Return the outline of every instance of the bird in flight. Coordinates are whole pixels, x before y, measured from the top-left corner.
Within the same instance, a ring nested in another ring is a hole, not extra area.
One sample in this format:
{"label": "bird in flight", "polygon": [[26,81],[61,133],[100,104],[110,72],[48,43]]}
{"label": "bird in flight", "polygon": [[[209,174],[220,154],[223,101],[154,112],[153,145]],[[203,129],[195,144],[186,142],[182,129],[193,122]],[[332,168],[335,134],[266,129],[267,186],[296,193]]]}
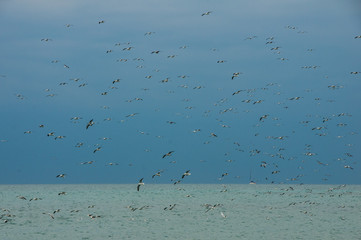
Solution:
{"label": "bird in flight", "polygon": [[153,179],[155,176],[161,176],[161,173],[164,171],[162,170],[159,171],[153,175],[152,176]]}
{"label": "bird in flight", "polygon": [[97,147],[94,151],[93,149],[93,153],[94,153],[101,150],[101,147]]}
{"label": "bird in flight", "polygon": [[212,11],[208,11],[206,12],[201,14],[201,16],[211,15],[209,14],[212,13]]}
{"label": "bird in flight", "polygon": [[137,191],[141,190],[140,189],[140,186],[144,185],[143,180],[143,178],[141,178],[138,183],[137,187]]}
{"label": "bird in flight", "polygon": [[190,170],[187,170],[184,174],[183,172],[182,179],[186,176],[190,176],[191,175]]}
{"label": "bird in flight", "polygon": [[87,124],[86,127],[87,130],[89,127],[94,125],[94,122],[92,118]]}
{"label": "bird in flight", "polygon": [[175,151],[169,151],[168,153],[164,154],[162,158],[164,158],[168,156],[172,156],[170,155]]}

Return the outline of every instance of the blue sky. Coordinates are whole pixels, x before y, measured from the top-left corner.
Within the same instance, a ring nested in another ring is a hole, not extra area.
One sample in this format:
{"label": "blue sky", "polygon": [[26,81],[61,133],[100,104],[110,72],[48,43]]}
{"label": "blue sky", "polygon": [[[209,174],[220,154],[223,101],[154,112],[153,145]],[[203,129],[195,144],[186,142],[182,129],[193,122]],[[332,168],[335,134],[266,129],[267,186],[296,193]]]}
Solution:
{"label": "blue sky", "polygon": [[[2,111],[0,120],[1,184],[50,183],[135,183],[144,176],[144,183],[174,183],[187,169],[193,174],[182,179],[182,183],[248,183],[250,179],[258,183],[360,184],[360,127],[361,115],[359,110],[361,79],[361,38],[354,38],[361,35],[361,4],[357,1],[160,1],[1,1],[0,6],[0,27],[2,31],[0,39],[0,104]],[[94,125],[86,129],[86,124],[94,118]],[[55,177],[63,172],[67,175],[63,180]],[[151,177],[162,169],[161,177]],[[161,157],[170,151],[174,151],[171,156]],[[93,164],[81,164],[90,160]],[[46,136],[53,131],[55,136]],[[210,15],[200,16],[209,11]]]}

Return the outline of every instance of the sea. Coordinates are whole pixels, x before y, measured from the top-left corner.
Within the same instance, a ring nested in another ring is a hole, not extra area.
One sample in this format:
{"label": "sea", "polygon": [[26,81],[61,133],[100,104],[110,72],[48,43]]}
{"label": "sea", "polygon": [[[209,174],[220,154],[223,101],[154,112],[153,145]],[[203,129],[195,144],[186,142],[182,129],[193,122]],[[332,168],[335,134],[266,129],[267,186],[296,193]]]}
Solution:
{"label": "sea", "polygon": [[65,185],[0,185],[0,240],[7,240],[92,239],[96,240],[113,239],[228,239],[339,239],[348,240],[361,239],[361,185],[279,185],[235,184],[224,185],[218,184],[152,184],[146,184],[137,191],[137,184],[75,185],[67,184]]}

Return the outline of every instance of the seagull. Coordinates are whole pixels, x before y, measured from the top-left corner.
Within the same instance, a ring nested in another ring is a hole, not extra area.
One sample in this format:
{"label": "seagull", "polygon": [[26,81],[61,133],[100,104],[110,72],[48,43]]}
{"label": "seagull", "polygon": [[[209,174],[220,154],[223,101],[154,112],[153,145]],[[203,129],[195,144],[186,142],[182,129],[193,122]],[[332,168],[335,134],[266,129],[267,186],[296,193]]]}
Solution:
{"label": "seagull", "polygon": [[162,158],[164,158],[168,156],[172,156],[170,155],[175,151],[169,151],[168,153],[164,154]]}
{"label": "seagull", "polygon": [[133,113],[126,116],[127,117],[132,117],[138,114],[139,113]]}
{"label": "seagull", "polygon": [[56,209],[58,210],[54,210],[53,213],[53,214],[57,213],[61,211],[60,209]]}
{"label": "seagull", "polygon": [[108,166],[112,166],[119,165],[118,163],[113,163],[111,162],[104,165]]}
{"label": "seagull", "polygon": [[120,79],[117,79],[112,82],[114,84],[120,82]]}
{"label": "seagull", "polygon": [[65,174],[60,174],[55,177],[57,178],[63,178],[67,175]]}
{"label": "seagull", "polygon": [[233,72],[232,81],[235,77],[239,77],[239,74],[242,74],[239,72],[235,72],[234,74]]}
{"label": "seagull", "polygon": [[117,62],[127,62],[128,60],[129,59],[124,59],[120,58],[122,59],[118,59]]}
{"label": "seagull", "polygon": [[266,168],[267,166],[267,162],[263,161],[262,160],[260,167]]}
{"label": "seagull", "polygon": [[184,174],[183,172],[182,179],[186,176],[190,176],[191,175],[190,170],[187,170]]}
{"label": "seagull", "polygon": [[164,171],[162,170],[160,171],[159,171],[153,175],[152,176],[153,179],[155,176],[162,176],[160,174]]}
{"label": "seagull", "polygon": [[58,136],[54,138],[56,139],[54,140],[61,139],[62,139],[66,137],[67,136]]}
{"label": "seagull", "polygon": [[211,15],[209,14],[212,13],[212,11],[208,11],[206,12],[201,14],[201,16]]}
{"label": "seagull", "polygon": [[143,35],[147,36],[145,35],[150,35],[156,33],[154,32],[147,32]]}
{"label": "seagull", "polygon": [[137,192],[138,190],[139,192],[140,186],[144,185],[143,180],[143,178],[141,178],[138,183],[137,188]]}
{"label": "seagull", "polygon": [[[248,37],[243,40],[251,40],[257,38],[257,36],[250,36],[252,37]],[[272,50],[272,49],[271,48],[271,50]]]}
{"label": "seagull", "polygon": [[91,126],[93,126],[94,122],[92,118],[88,123],[87,122],[86,129],[87,129]]}
{"label": "seagull", "polygon": [[259,121],[263,121],[262,120],[267,118],[268,117],[267,113],[266,115],[261,116],[259,120]]}
{"label": "seagull", "polygon": [[54,219],[54,215],[50,213],[44,213],[42,214],[47,214],[48,215],[53,219]]}
{"label": "seagull", "polygon": [[173,183],[175,185],[181,182],[181,180],[178,180]]}
{"label": "seagull", "polygon": [[83,118],[80,117],[73,117],[69,120],[79,120]]}
{"label": "seagull", "polygon": [[221,179],[222,178],[229,175],[228,173],[224,173],[221,175]]}
{"label": "seagull", "polygon": [[42,198],[39,198],[35,197],[33,198],[32,198],[28,201],[33,201],[42,200]]}
{"label": "seagull", "polygon": [[94,153],[101,150],[101,147],[99,147],[97,148],[92,152]]}
{"label": "seagull", "polygon": [[89,161],[85,162],[79,163],[83,165],[87,164],[91,164],[95,161]]}
{"label": "seagull", "polygon": [[24,200],[28,200],[23,196],[17,196],[17,198]]}

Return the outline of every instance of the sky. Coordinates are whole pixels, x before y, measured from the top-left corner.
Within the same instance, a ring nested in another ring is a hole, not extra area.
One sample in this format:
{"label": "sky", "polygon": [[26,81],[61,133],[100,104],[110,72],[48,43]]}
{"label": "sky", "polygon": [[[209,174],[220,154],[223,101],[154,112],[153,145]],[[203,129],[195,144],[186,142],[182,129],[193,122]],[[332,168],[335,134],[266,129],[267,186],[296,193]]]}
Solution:
{"label": "sky", "polygon": [[[136,183],[143,177],[146,184],[203,183],[222,184],[255,182],[259,184],[283,183],[294,184],[361,184],[360,158],[361,154],[361,113],[359,109],[361,80],[361,3],[357,1],[288,1],[284,0],[206,1],[144,0],[100,1],[6,0],[0,2],[0,104],[1,110],[0,127],[0,184],[71,184]],[[188,169],[191,175],[181,178]]]}

